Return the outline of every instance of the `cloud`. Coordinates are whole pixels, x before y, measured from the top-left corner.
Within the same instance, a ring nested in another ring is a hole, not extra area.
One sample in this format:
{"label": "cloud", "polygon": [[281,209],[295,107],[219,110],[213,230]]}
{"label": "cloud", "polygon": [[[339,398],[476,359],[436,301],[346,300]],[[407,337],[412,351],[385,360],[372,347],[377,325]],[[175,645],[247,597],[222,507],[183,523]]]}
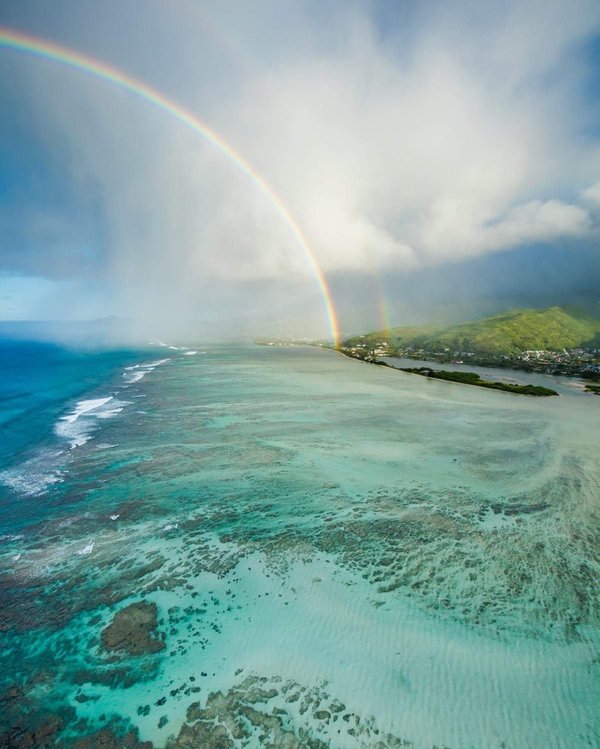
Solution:
{"label": "cloud", "polygon": [[582,195],[583,201],[590,204],[595,207],[600,207],[600,181],[595,183],[583,191]]}
{"label": "cloud", "polygon": [[[259,3],[204,6],[182,3],[179,14],[147,10],[153,45],[128,33],[127,11],[116,7],[78,12],[68,31],[69,41],[136,72],[202,116],[253,164],[300,224],[322,268],[330,277],[407,272],[536,243],[593,236],[597,226],[599,143],[588,132],[594,114],[585,91],[590,79],[586,46],[600,30],[600,6],[594,2],[510,2],[495,6],[465,1],[448,8],[442,4],[403,4],[383,17],[383,3],[285,3],[263,0]],[[93,222],[75,199],[44,222],[54,232],[67,225],[70,245],[95,247],[93,262],[71,251],[52,251],[50,266],[61,277],[79,274],[87,284],[98,274],[112,286],[111,311],[174,318],[247,313],[313,294],[316,282],[302,248],[273,205],[235,165],[159,111],[103,83],[47,63],[27,59],[19,68],[24,92],[37,115],[29,125],[49,150],[61,149],[62,179],[90,197],[84,204],[95,214]],[[27,273],[39,264],[49,244],[40,230],[28,239]],[[93,36],[93,13],[103,16],[97,27],[112,32]],[[88,235],[101,223],[102,242]],[[64,18],[69,18],[70,2],[64,2]]]}
{"label": "cloud", "polygon": [[[348,44],[282,66],[252,82],[241,105],[237,138],[254,154],[297,211],[330,272],[378,266],[415,266],[460,259],[514,247],[521,243],[581,235],[592,227],[584,209],[560,198],[566,193],[576,194],[598,165],[598,149],[578,137],[576,112],[584,108],[565,83],[574,72],[568,54],[589,35],[591,21],[598,25],[598,14],[591,5],[581,4],[574,22],[565,5],[551,5],[552,32],[547,43],[541,38],[548,29],[532,27],[517,7],[508,5],[505,15],[491,14],[488,25],[454,22],[445,34],[438,18],[419,19],[407,51],[394,36],[383,44],[366,18],[346,17]],[[526,39],[530,40],[530,60],[525,54]],[[519,64],[510,56],[514,47]]]}
{"label": "cloud", "polygon": [[[571,236],[576,237],[586,235],[591,230],[591,221],[590,216],[586,210],[576,205],[570,205],[558,200],[541,201],[535,200],[513,208],[502,221],[486,230],[488,246],[493,248],[502,247],[512,247],[526,242],[531,243]],[[480,245],[485,246],[486,242],[484,238]]]}

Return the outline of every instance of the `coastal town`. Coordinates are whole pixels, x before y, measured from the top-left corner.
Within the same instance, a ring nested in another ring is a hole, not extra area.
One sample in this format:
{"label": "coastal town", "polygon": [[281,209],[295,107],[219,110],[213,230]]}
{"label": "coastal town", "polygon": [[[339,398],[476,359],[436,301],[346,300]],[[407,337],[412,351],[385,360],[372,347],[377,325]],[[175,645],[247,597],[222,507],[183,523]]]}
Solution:
{"label": "coastal town", "polygon": [[581,377],[587,379],[600,381],[600,349],[575,348],[558,351],[538,350],[526,350],[516,354],[499,354],[453,350],[446,348],[442,351],[434,351],[408,346],[400,348],[390,346],[387,341],[374,342],[366,339],[362,344],[359,337],[352,340],[352,346],[341,346],[345,353],[367,360],[373,360],[382,357],[404,358],[448,364],[464,364],[511,369],[547,374]]}

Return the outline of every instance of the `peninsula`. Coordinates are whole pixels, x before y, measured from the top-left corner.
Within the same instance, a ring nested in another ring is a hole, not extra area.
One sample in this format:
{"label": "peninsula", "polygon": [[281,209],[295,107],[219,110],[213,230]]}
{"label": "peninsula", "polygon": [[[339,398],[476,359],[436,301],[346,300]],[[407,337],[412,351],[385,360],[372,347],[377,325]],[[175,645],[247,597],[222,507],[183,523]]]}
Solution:
{"label": "peninsula", "polygon": [[335,349],[343,355],[371,364],[387,367],[411,374],[424,376],[429,378],[493,389],[518,394],[547,397],[560,395],[556,391],[542,386],[532,385],[523,385],[483,380],[477,373],[439,370],[428,367],[402,368],[393,366],[373,355],[365,355],[342,346]]}
{"label": "peninsula", "polygon": [[554,390],[542,386],[532,385],[523,385],[490,381],[484,380],[477,374],[472,372],[464,372],[437,370],[426,367],[420,367],[418,368],[400,368],[401,371],[424,376],[434,379],[438,379],[451,382],[455,382],[514,393],[535,396],[557,396],[560,394]]}

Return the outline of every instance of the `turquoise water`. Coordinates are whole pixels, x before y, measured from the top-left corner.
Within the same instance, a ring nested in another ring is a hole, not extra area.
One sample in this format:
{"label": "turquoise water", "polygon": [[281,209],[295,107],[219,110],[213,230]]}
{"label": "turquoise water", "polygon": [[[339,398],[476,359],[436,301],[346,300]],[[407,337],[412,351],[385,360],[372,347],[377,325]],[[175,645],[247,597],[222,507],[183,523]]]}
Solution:
{"label": "turquoise water", "polygon": [[[128,747],[151,741],[154,747],[378,747],[528,749],[600,746],[599,572],[600,468],[597,456],[600,400],[570,387],[559,398],[537,399],[434,381],[366,364],[318,349],[244,346],[198,347],[192,350],[160,348],[123,364],[88,392],[72,397],[41,442],[14,456],[2,476],[8,526],[0,544],[3,743],[15,746],[71,746],[86,736],[90,747],[129,732]],[[69,457],[52,468],[56,478],[33,491],[24,478],[32,458],[49,448]],[[151,625],[123,625],[111,646],[109,636],[140,601]]]}

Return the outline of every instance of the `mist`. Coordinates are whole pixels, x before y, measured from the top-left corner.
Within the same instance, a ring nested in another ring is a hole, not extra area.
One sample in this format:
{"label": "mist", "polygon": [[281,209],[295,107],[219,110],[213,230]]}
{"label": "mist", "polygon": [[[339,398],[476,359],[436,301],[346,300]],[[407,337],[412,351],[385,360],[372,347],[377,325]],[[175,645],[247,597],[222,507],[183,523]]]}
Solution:
{"label": "mist", "polygon": [[[598,111],[588,93],[597,83],[597,36],[600,29],[600,7],[596,2],[460,3],[365,3],[259,2],[144,4],[143,10],[111,1],[100,5],[60,0],[49,11],[43,2],[3,3],[0,22],[99,58],[151,85],[204,120],[252,164],[297,221],[331,287],[343,331],[354,332],[379,326],[383,305],[393,324],[462,319],[516,305],[540,305],[592,298],[600,287],[598,236],[600,209],[600,160]],[[145,341],[154,335],[203,338],[272,335],[327,337],[330,332],[316,277],[299,242],[269,199],[237,165],[171,117],[111,85],[55,63],[1,49],[1,104],[7,116],[0,132],[2,152],[17,151],[4,175],[0,219],[0,318],[70,321],[117,317],[114,335]]]}

